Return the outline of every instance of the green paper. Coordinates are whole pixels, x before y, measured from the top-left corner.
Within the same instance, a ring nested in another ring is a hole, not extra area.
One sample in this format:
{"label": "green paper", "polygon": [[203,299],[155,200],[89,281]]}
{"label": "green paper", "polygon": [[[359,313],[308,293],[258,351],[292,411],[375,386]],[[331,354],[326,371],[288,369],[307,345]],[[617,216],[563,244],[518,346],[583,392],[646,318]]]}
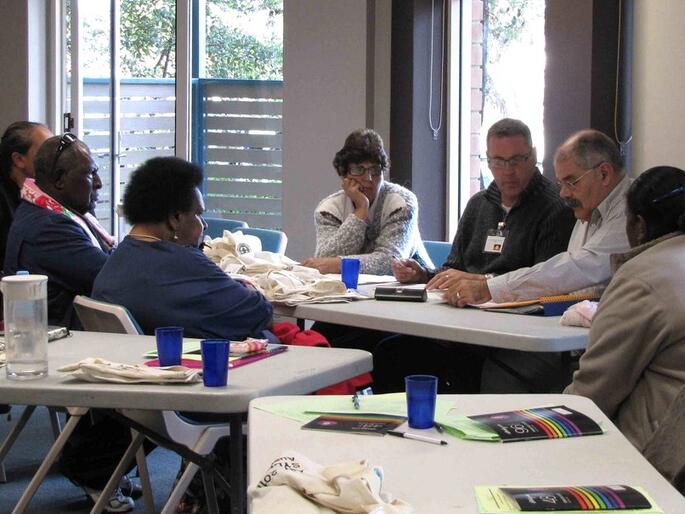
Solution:
{"label": "green paper", "polygon": [[[522,512],[514,501],[507,495],[501,491],[499,486],[476,486],[475,491],[478,507],[478,514],[519,514]],[[664,514],[651,497],[646,492],[643,488],[635,486],[631,486],[643,494],[651,504],[653,508],[647,509],[609,510],[596,510],[592,512],[611,512],[617,514]],[[587,510],[570,510],[568,511],[555,511],[561,514],[587,514]],[[550,514],[550,511],[526,511],[526,514]]]}
{"label": "green paper", "polygon": [[[359,395],[360,409],[355,409],[350,395],[338,396],[325,395],[300,397],[288,400],[259,405],[255,408],[283,417],[304,423],[326,413],[347,413],[358,414],[371,413],[407,416],[405,392],[373,395]],[[446,400],[442,400],[438,397],[436,403],[435,421],[442,425],[445,433],[458,438],[485,441],[500,441],[499,436],[484,425],[473,421],[465,416],[451,412],[454,408],[452,402]]]}
{"label": "green paper", "polygon": [[[307,422],[317,417],[323,413],[347,413],[358,414],[371,413],[407,416],[406,405],[406,393],[390,393],[375,395],[358,395],[360,406],[359,410],[354,408],[351,395],[337,396],[326,395],[300,397],[293,399],[259,405],[255,408],[280,416],[300,422]],[[452,407],[452,402],[438,398],[436,402],[436,419],[442,419]]]}
{"label": "green paper", "polygon": [[[185,354],[199,354],[201,350],[201,339],[186,339],[184,338],[182,346],[182,352],[185,357]],[[143,354],[143,357],[148,358],[158,358],[158,353],[156,348],[147,352]]]}
{"label": "green paper", "polygon": [[438,417],[436,412],[436,421],[442,425],[446,433],[458,438],[472,440],[491,442],[501,442],[499,435],[484,424],[476,422],[465,416],[451,413]]}

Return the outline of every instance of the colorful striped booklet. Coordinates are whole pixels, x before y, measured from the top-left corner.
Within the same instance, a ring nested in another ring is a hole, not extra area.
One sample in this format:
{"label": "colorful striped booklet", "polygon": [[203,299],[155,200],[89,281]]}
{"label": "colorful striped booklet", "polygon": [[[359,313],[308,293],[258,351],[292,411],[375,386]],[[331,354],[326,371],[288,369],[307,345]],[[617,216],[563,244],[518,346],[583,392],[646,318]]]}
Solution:
{"label": "colorful striped booklet", "polygon": [[471,416],[469,419],[483,425],[488,429],[495,432],[503,442],[508,442],[541,439],[550,439],[602,434],[602,428],[593,420],[584,414],[565,406],[552,406]]}
{"label": "colorful striped booklet", "polygon": [[589,511],[651,514],[663,514],[660,509],[642,488],[624,485],[593,485],[591,486],[532,486],[512,487],[480,486],[475,488],[480,514],[510,514],[522,512],[533,513],[549,512],[584,513]]}

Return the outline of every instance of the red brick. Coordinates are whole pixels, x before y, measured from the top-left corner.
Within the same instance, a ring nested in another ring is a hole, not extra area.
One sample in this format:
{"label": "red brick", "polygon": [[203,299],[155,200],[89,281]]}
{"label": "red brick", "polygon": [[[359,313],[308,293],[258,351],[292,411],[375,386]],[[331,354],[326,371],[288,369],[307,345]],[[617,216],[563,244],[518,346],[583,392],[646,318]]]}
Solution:
{"label": "red brick", "polygon": [[483,0],[472,0],[472,20],[477,21],[475,20],[481,21],[483,18]]}
{"label": "red brick", "polygon": [[482,102],[482,90],[478,89],[472,89],[471,92],[471,110],[478,110],[481,108]]}
{"label": "red brick", "polygon": [[483,25],[481,21],[477,21],[473,20],[472,23],[472,43],[483,43]]}
{"label": "red brick", "polygon": [[471,48],[471,65],[481,65],[483,62],[483,50],[482,45],[478,44],[473,44]]}
{"label": "red brick", "polygon": [[482,66],[471,66],[471,88],[482,88],[483,76],[483,71]]}

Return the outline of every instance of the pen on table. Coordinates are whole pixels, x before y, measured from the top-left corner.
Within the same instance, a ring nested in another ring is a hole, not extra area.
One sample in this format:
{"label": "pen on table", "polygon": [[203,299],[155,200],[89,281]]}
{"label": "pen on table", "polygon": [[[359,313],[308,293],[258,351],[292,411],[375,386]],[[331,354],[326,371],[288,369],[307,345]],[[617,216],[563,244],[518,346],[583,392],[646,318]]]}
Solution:
{"label": "pen on table", "polygon": [[391,430],[385,433],[393,436],[405,438],[439,445],[448,445],[447,441],[439,439],[421,435],[412,433],[393,431]]}
{"label": "pen on table", "polygon": [[439,433],[443,433],[444,431],[443,426],[438,422],[434,422],[434,427]]}
{"label": "pen on table", "polygon": [[352,396],[352,401],[355,409],[358,410],[360,409],[360,404],[359,399],[356,393]]}

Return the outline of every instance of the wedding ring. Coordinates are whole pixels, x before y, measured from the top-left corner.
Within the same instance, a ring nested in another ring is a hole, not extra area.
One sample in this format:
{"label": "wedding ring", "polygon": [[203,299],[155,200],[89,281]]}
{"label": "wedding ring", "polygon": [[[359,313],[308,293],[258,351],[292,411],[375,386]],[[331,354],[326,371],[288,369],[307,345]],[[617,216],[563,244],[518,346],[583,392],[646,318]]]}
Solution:
{"label": "wedding ring", "polygon": [[458,290],[456,294],[458,300],[459,299],[461,298],[460,292]]}

